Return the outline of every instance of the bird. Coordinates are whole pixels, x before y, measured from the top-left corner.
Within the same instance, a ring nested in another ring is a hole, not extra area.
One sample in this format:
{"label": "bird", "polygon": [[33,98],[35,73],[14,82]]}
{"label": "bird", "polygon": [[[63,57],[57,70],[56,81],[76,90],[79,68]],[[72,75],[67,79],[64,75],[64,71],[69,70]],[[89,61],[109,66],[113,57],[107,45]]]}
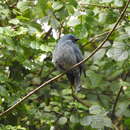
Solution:
{"label": "bird", "polygon": [[[70,69],[72,70],[69,70],[70,68],[77,63],[78,63],[83,60],[83,56],[77,44],[77,41],[80,39],[71,34],[65,34],[65,35],[61,37],[56,45],[52,55],[52,61],[57,69],[61,72],[65,72],[67,71],[68,72],[66,74],[69,81],[72,86],[74,86],[75,92],[79,92],[81,89],[80,79],[82,72],[86,76],[85,72],[85,68],[83,63],[76,67],[77,68]],[[70,71],[68,71],[66,70],[68,70]]]}

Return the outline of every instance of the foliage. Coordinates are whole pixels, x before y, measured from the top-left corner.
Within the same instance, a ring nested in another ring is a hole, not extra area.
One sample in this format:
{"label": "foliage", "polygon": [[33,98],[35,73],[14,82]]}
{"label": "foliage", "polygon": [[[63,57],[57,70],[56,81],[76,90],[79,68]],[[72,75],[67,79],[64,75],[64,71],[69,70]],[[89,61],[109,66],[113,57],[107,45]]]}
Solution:
{"label": "foliage", "polygon": [[[51,61],[52,52],[57,41],[63,34],[71,33],[80,38],[79,45],[85,56],[86,57],[97,47],[106,36],[107,32],[112,28],[119,16],[127,0],[58,0],[56,1],[52,0],[0,0],[0,82],[0,112],[2,112],[21,99],[22,97],[42,83],[55,76],[59,73],[55,69]],[[12,111],[0,118],[0,129],[3,130],[30,130],[46,130],[53,129],[60,130],[65,129],[70,130],[83,129],[92,130],[108,128],[116,129],[117,128],[121,128],[125,130],[130,128],[130,77],[129,79],[130,71],[130,44],[129,46],[130,38],[130,7],[128,7],[126,14],[119,26],[100,50],[85,64],[86,70],[87,78],[82,77],[82,83],[83,91],[77,94],[76,96],[86,103],[91,104],[91,107],[87,107],[72,97],[70,85],[65,76],[47,86],[31,96],[31,97]],[[123,88],[119,96],[117,104],[115,108],[113,107],[121,86]],[[115,109],[113,115],[110,114]]]}

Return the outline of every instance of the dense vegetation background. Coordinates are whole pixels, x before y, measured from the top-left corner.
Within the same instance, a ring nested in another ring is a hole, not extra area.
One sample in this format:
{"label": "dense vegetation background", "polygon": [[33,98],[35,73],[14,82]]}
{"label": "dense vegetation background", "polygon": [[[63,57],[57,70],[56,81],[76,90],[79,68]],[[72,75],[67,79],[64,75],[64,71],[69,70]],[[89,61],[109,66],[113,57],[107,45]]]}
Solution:
{"label": "dense vegetation background", "polygon": [[[49,79],[59,74],[51,62],[52,52],[57,41],[62,35],[70,33],[75,35],[80,38],[79,45],[86,58],[101,42],[111,30],[119,17],[127,1],[128,0],[1,0],[0,3],[0,112],[4,112],[8,108],[15,104],[25,95]],[[70,85],[65,75],[36,92],[25,101],[7,113],[0,117],[0,130],[97,130],[101,129],[108,130],[106,129],[119,130],[130,130],[130,6],[129,6],[124,16],[116,29],[105,43],[101,49],[97,51],[95,55],[85,63],[87,78],[82,77],[82,85],[84,90],[74,96],[71,91]]]}

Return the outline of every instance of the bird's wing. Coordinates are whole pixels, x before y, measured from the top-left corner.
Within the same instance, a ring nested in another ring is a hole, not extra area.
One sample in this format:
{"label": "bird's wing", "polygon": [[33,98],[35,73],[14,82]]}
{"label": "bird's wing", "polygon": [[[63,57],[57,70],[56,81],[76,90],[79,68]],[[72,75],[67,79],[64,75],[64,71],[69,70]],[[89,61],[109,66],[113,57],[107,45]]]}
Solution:
{"label": "bird's wing", "polygon": [[[83,56],[80,50],[76,44],[74,44],[73,48],[76,56],[77,62],[77,63],[83,60]],[[81,74],[83,71],[85,78],[86,76],[84,63],[83,63],[79,65],[80,69]]]}
{"label": "bird's wing", "polygon": [[58,45],[57,45],[53,54],[53,61],[63,67],[65,71],[66,70],[68,69],[73,65],[77,63],[77,61],[76,56],[73,48],[73,44],[71,40],[68,40],[62,43],[58,43]]}

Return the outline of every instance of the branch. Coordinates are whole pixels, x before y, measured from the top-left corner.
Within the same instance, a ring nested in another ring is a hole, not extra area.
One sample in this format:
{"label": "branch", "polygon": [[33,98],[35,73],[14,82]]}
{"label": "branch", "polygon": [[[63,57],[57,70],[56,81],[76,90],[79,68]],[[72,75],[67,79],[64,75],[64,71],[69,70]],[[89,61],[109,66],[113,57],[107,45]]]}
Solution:
{"label": "branch", "polygon": [[43,39],[45,39],[46,40],[50,35],[52,31],[52,29],[51,27],[48,31],[47,33],[46,31],[46,34]]}
{"label": "branch", "polygon": [[[114,103],[111,114],[111,118],[112,120],[115,116],[115,112],[117,104],[119,100],[119,98],[122,92],[123,92],[123,87],[125,86],[121,86],[119,90],[115,100]],[[124,77],[121,78],[124,80],[126,80],[127,76],[127,72],[124,76]]]}
{"label": "branch", "polygon": [[102,48],[102,47],[109,38],[114,31],[118,25],[119,23],[122,19],[126,11],[126,10],[128,7],[130,0],[128,0],[128,1],[125,6],[122,12],[116,22],[114,26],[111,31],[110,31],[106,37],[96,49],[86,58],[78,63],[71,67],[70,69],[74,68],[88,60],[100,49]]}
{"label": "branch", "polygon": [[81,64],[88,60],[101,48],[102,48],[102,47],[111,35],[119,23],[123,17],[125,13],[130,1],[128,0],[128,3],[127,1],[126,5],[123,10],[119,18],[118,18],[116,23],[115,24],[115,25],[111,31],[110,33],[109,31],[109,33],[100,45],[86,58],[80,62],[71,67],[69,70],[64,73],[62,73],[47,81],[35,89],[30,92],[22,98],[16,103],[3,112],[1,114],[0,112],[0,116],[2,116],[6,114],[12,110],[21,103],[29,97],[40,89],[44,87],[46,86],[44,85],[47,85],[52,82],[60,78],[61,77],[67,72],[74,68],[75,68]]}
{"label": "branch", "polygon": [[8,4],[8,0],[5,0],[5,2],[10,9],[16,7],[16,6],[19,1],[20,0],[16,0],[16,2],[11,5]]}
{"label": "branch", "polygon": [[75,95],[74,88],[72,87],[75,87],[71,85],[72,95],[72,96],[75,100],[81,104],[86,107],[90,107],[91,105],[92,104],[86,103]]}
{"label": "branch", "polygon": [[90,108],[91,104],[86,103],[75,95],[75,94],[72,93],[72,97],[77,101],[83,105],[88,108],[89,106]]}
{"label": "branch", "polygon": [[[79,4],[83,7],[84,5],[84,7],[87,6],[87,8],[91,7],[95,7],[105,9],[112,9],[121,10],[125,7],[119,7],[109,6],[98,4],[93,4],[87,3],[89,4]],[[128,13],[130,13],[130,11],[125,11]]]}
{"label": "branch", "polygon": [[55,18],[60,24],[60,26],[58,30],[59,30],[59,34],[58,38],[62,37],[61,36],[62,30],[64,27],[63,28],[64,21],[61,21],[60,18],[59,19],[56,15],[54,11],[53,14]]}
{"label": "branch", "polygon": [[123,7],[120,7],[108,6],[96,4],[92,4],[88,3],[90,4],[79,4],[82,6],[87,6],[88,7],[92,6],[96,7],[101,8],[114,9],[123,9]]}
{"label": "branch", "polygon": [[[97,35],[89,40],[89,41],[81,46],[82,47],[84,48],[86,46],[90,43],[91,43],[97,40],[97,38],[101,37],[108,34],[108,32],[109,34],[111,30],[104,32],[98,35]],[[119,26],[119,27],[114,30],[117,30],[119,29],[123,26]]]}

